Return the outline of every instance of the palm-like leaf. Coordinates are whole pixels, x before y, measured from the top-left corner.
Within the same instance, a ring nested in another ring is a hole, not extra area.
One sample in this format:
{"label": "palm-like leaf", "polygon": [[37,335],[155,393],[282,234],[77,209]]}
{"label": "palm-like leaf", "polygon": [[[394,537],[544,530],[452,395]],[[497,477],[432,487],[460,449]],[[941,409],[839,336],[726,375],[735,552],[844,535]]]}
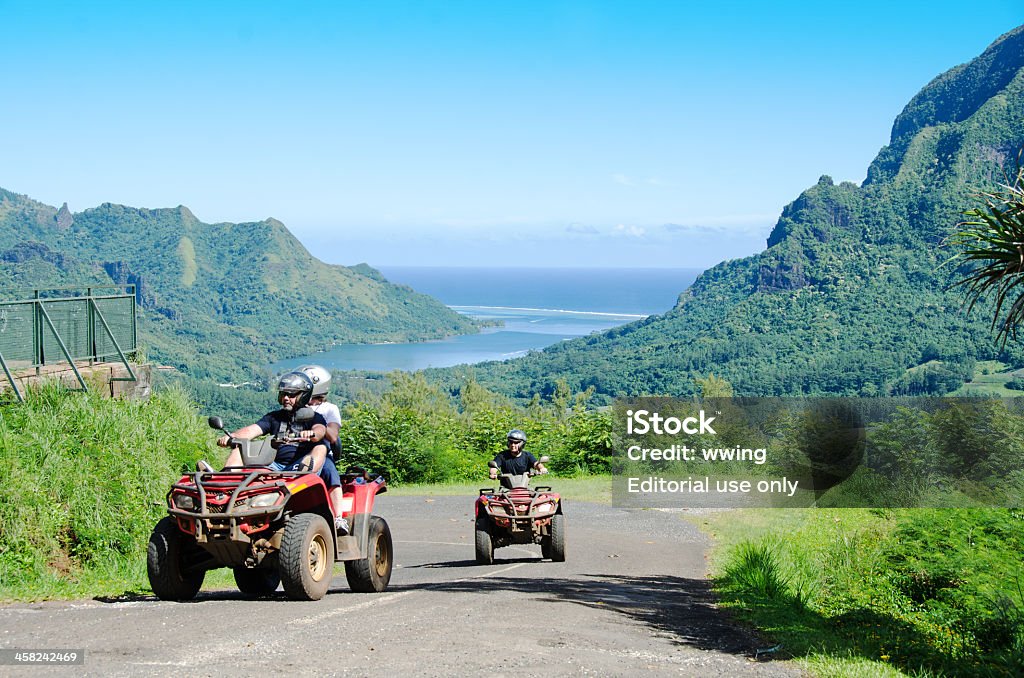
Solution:
{"label": "palm-like leaf", "polygon": [[1004,345],[1010,335],[1016,339],[1018,326],[1024,321],[1024,247],[1024,167],[1019,166],[1015,178],[991,192],[981,192],[977,196],[981,205],[963,213],[967,219],[956,226],[960,229],[948,238],[948,243],[963,249],[954,259],[972,265],[965,277],[953,286],[964,288],[969,312],[983,296],[993,293],[995,304],[992,327],[997,330],[997,341]]}

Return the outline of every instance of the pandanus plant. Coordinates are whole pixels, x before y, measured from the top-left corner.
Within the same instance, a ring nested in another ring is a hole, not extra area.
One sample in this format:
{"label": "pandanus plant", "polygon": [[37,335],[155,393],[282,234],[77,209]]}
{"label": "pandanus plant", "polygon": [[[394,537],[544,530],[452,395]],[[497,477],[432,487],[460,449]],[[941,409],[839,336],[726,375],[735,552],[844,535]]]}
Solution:
{"label": "pandanus plant", "polygon": [[1024,263],[1024,169],[1018,156],[1017,173],[993,190],[975,194],[980,205],[964,212],[965,220],[957,224],[958,230],[948,238],[947,243],[961,250],[952,260],[963,265],[964,277],[952,286],[964,290],[969,313],[978,302],[992,294],[995,305],[991,327],[996,331],[996,340],[1002,348],[1011,335],[1016,341],[1018,328],[1024,320]]}

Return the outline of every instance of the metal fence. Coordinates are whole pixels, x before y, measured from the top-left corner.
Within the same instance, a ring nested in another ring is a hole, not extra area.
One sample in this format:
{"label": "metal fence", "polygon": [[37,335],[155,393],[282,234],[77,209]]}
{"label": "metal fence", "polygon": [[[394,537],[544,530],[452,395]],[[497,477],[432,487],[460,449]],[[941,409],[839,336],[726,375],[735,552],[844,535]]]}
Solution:
{"label": "metal fence", "polygon": [[0,300],[0,363],[17,396],[21,400],[12,372],[65,362],[69,363],[84,390],[85,384],[75,365],[76,361],[102,362],[115,357],[126,365],[131,376],[128,380],[136,380],[125,354],[137,351],[137,330],[135,285],[123,286],[31,290],[31,297],[10,301]]}

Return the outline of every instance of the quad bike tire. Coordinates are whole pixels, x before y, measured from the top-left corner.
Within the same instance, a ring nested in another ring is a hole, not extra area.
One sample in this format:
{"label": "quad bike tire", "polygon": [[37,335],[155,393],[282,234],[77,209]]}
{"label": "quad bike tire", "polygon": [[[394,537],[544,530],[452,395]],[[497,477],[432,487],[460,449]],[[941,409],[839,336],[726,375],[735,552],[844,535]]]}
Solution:
{"label": "quad bike tire", "polygon": [[279,553],[279,573],[286,595],[293,600],[318,600],[324,597],[330,586],[333,573],[334,553],[334,543],[330,527],[323,517],[314,513],[302,513],[292,517],[285,526]]}
{"label": "quad bike tire", "polygon": [[[566,559],[566,540],[564,515],[559,513],[552,516],[550,527],[549,547],[544,557],[549,557],[554,562],[564,562]],[[542,543],[542,552],[545,546]]]}
{"label": "quad bike tire", "polygon": [[367,552],[364,558],[345,562],[346,577],[352,592],[377,593],[385,591],[389,583],[393,565],[393,544],[389,526],[386,521],[378,516],[370,516],[368,528]]}
{"label": "quad bike tire", "polygon": [[162,600],[182,601],[194,599],[202,585],[206,571],[188,572],[187,568],[199,549],[194,540],[180,530],[175,519],[169,516],[158,521],[149,539],[147,550],[147,572],[151,588],[156,596]]}
{"label": "quad bike tire", "polygon": [[233,571],[235,582],[240,592],[249,595],[267,595],[273,593],[281,582],[279,570],[272,568],[254,568],[236,567]]}
{"label": "quad bike tire", "polygon": [[477,518],[475,526],[475,549],[476,561],[478,564],[487,565],[493,564],[494,560],[494,549],[492,536],[490,532],[488,520],[483,516]]}

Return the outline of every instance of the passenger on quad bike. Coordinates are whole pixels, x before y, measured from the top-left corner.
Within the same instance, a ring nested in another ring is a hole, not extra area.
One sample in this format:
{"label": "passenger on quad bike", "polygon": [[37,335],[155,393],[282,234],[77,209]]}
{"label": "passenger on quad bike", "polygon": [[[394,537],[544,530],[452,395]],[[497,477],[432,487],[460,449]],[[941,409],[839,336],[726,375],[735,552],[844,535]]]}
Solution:
{"label": "passenger on quad bike", "polygon": [[492,480],[497,479],[499,474],[506,474],[512,476],[522,476],[533,470],[540,475],[548,472],[541,461],[537,460],[532,454],[524,449],[527,437],[523,430],[513,429],[507,435],[507,449],[496,456],[489,468],[489,475]]}
{"label": "passenger on quad bike", "polygon": [[[323,367],[316,365],[309,365],[298,368],[298,371],[306,375],[314,384],[308,407],[324,418],[326,427],[324,442],[328,444],[327,456],[333,460],[336,467],[340,465],[341,459],[340,431],[341,415],[338,406],[326,401],[330,389],[331,373]],[[341,487],[330,487],[330,496],[333,505],[340,507],[343,493]]]}
{"label": "passenger on quad bike", "polygon": [[[217,441],[218,446],[227,447],[232,439],[250,440],[259,436],[269,434],[282,437],[285,441],[276,447],[276,458],[268,467],[277,471],[307,471],[318,474],[330,491],[335,513],[335,529],[341,534],[347,534],[349,526],[341,514],[341,478],[333,461],[327,457],[327,446],[323,441],[327,431],[326,422],[322,415],[314,414],[312,420],[300,421],[295,420],[295,413],[309,404],[314,388],[312,380],[303,372],[292,372],[282,376],[278,384],[278,399],[281,409],[267,413],[257,422],[241,428],[231,434],[222,436]],[[242,466],[241,452],[236,447],[228,456],[224,469]],[[297,444],[291,441],[296,439],[304,441]]]}
{"label": "passenger on quad bike", "polygon": [[331,373],[323,367],[316,365],[309,365],[298,368],[298,371],[306,375],[314,384],[308,407],[325,418],[327,431],[324,439],[328,446],[328,455],[334,459],[336,466],[340,461],[340,442],[339,438],[341,422],[341,415],[338,406],[326,400],[330,389]]}

